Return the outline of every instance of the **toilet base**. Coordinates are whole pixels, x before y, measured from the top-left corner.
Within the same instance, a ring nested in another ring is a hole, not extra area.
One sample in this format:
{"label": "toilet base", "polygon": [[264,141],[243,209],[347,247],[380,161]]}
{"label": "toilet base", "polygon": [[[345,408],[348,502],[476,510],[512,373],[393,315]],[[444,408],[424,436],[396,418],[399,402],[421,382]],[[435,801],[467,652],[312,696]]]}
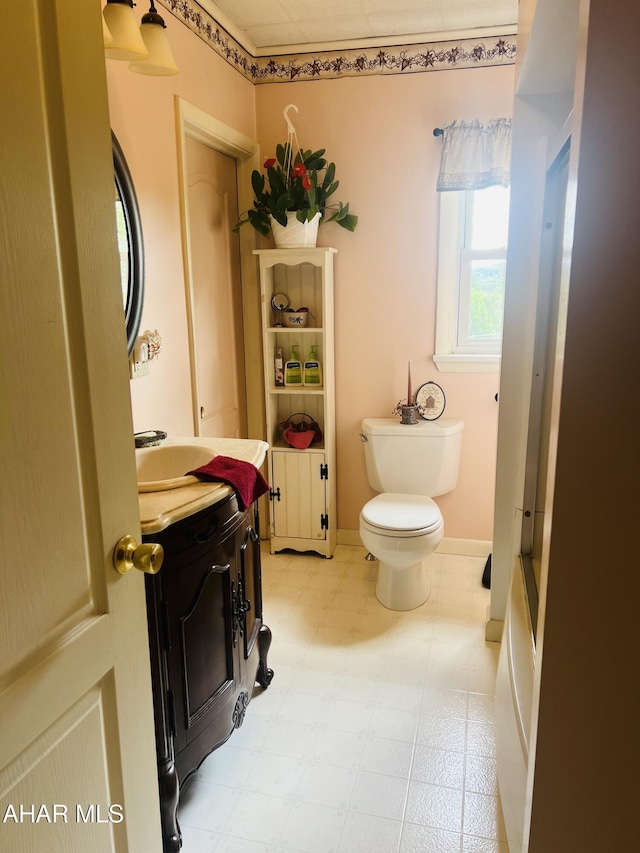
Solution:
{"label": "toilet base", "polygon": [[426,559],[402,568],[394,567],[383,561],[379,562],[376,586],[376,596],[380,603],[390,610],[399,611],[405,611],[414,609],[426,602],[430,594],[431,582]]}

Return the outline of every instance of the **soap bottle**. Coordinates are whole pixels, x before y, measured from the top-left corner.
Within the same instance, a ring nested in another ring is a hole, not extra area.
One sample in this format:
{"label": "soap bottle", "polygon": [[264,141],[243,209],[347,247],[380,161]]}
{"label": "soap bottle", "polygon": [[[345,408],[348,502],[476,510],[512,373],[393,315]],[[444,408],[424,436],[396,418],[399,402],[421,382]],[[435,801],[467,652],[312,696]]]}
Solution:
{"label": "soap bottle", "polygon": [[298,386],[302,385],[302,366],[296,352],[295,352],[297,345],[292,345],[291,350],[290,357],[285,364],[285,368],[284,372],[285,378],[285,386]]}
{"label": "soap bottle", "polygon": [[303,384],[306,386],[322,387],[322,369],[315,351],[316,344],[310,345],[310,352],[308,358],[304,363],[303,372]]}

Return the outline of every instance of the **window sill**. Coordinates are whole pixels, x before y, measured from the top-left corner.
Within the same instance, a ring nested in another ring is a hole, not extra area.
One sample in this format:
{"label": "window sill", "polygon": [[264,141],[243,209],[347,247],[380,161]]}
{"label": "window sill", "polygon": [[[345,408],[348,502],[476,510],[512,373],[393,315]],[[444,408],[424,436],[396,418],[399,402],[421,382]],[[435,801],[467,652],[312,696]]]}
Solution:
{"label": "window sill", "polygon": [[498,373],[500,369],[501,356],[498,354],[466,354],[434,354],[433,359],[439,371],[444,372],[485,373]]}

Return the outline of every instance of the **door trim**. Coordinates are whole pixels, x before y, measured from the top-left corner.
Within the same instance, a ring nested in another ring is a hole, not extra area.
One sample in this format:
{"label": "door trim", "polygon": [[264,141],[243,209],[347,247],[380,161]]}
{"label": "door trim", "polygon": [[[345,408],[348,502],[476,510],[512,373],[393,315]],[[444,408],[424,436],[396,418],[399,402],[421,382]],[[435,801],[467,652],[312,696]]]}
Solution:
{"label": "door trim", "polygon": [[[194,435],[200,435],[200,416],[197,393],[197,368],[193,327],[193,277],[192,273],[188,197],[188,179],[186,159],[186,138],[190,137],[236,160],[237,167],[239,211],[252,207],[251,172],[260,168],[260,151],[257,143],[184,99],[175,96],[177,134],[178,170],[181,229],[188,330]],[[259,307],[256,302],[259,291],[257,261],[252,253],[257,244],[256,233],[251,227],[240,230],[240,250],[244,351],[246,391],[247,430],[249,438],[262,438],[265,432],[264,405],[256,406],[256,401],[263,401],[261,361]]]}

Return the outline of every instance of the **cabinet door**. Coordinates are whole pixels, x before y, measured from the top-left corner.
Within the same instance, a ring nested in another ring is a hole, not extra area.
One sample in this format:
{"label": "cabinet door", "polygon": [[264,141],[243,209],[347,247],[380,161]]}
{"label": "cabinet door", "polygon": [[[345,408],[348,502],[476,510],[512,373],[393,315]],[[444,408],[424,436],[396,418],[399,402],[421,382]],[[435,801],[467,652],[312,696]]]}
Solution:
{"label": "cabinet door", "polygon": [[[163,589],[169,629],[168,672],[175,717],[175,750],[178,769],[184,763],[189,773],[209,751],[227,738],[233,728],[233,713],[235,702],[232,590],[232,559],[223,561],[217,553],[218,563],[206,556],[186,565],[167,579]],[[188,746],[206,731],[207,744],[200,747],[194,764]]]}
{"label": "cabinet door", "polygon": [[277,495],[272,503],[273,536],[291,539],[320,540],[326,539],[326,481],[322,472],[325,465],[325,456],[324,452],[300,451],[275,451],[271,452],[272,468],[272,491]]}
{"label": "cabinet door", "polygon": [[239,572],[238,579],[243,616],[242,627],[244,661],[248,660],[255,645],[262,622],[261,567],[260,558],[260,548],[259,533],[255,524],[253,516],[250,510],[248,522],[244,529],[239,551]]}

